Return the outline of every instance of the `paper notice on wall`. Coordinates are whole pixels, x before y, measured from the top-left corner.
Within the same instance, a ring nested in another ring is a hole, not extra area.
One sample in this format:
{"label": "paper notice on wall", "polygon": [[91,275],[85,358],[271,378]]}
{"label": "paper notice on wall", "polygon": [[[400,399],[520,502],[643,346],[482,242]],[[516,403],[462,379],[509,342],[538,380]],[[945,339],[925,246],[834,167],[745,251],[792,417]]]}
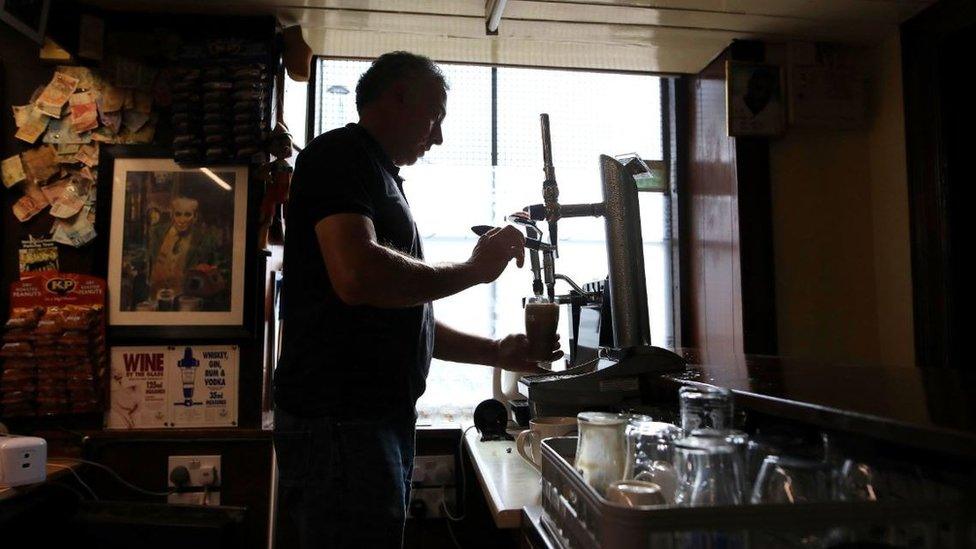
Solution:
{"label": "paper notice on wall", "polygon": [[197,427],[231,426],[237,424],[237,392],[238,354],[236,346],[187,346],[175,351],[178,374],[169,376],[172,409],[173,409],[172,426],[180,428]]}
{"label": "paper notice on wall", "polygon": [[170,354],[167,347],[112,347],[111,354],[110,406],[106,419],[106,428],[118,429],[162,428],[168,426],[169,420],[166,386],[166,373],[171,366],[168,359]]}
{"label": "paper notice on wall", "polygon": [[106,427],[112,429],[229,427],[237,425],[237,405],[239,356],[237,347],[224,345],[193,346],[137,347],[114,347],[111,354],[112,360],[111,408],[106,418]]}

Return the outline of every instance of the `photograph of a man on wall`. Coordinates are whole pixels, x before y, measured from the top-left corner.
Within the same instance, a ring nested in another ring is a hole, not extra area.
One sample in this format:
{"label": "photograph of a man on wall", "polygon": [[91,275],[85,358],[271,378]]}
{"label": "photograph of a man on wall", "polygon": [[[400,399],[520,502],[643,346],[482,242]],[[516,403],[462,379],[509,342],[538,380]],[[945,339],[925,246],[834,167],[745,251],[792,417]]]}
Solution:
{"label": "photograph of a man on wall", "polygon": [[[123,248],[122,310],[140,310],[229,311],[230,256],[233,233],[233,194],[217,185],[201,172],[133,172],[126,173],[126,197],[134,207],[126,208]],[[217,176],[230,180],[234,174],[216,172]]]}
{"label": "photograph of a man on wall", "polygon": [[183,168],[166,159],[116,159],[114,167],[108,281],[110,289],[109,323],[113,325],[235,325],[241,322],[247,170],[243,167],[213,168]]}

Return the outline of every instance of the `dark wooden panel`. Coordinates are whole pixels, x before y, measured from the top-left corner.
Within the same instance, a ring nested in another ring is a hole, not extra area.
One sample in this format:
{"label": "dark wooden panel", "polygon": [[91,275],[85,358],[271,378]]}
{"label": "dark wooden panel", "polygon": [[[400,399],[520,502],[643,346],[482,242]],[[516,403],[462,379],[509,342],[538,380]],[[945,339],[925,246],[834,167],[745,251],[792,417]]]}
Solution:
{"label": "dark wooden panel", "polygon": [[976,42],[976,3],[966,0],[949,0],[938,3],[902,26],[902,52],[912,256],[912,268],[916,361],[922,367],[962,367],[963,322],[964,304],[971,302],[961,294],[969,291],[967,282],[972,279],[972,268],[965,265],[964,256],[967,244],[963,235],[971,232],[972,217],[961,210],[968,205],[972,186],[969,182],[972,130],[976,120],[976,109],[968,82],[968,70]]}
{"label": "dark wooden panel", "polygon": [[[271,435],[269,431],[242,429],[210,429],[199,430],[92,433],[86,440],[83,457],[114,469],[123,479],[151,491],[166,491],[168,457],[174,455],[221,455],[221,504],[246,507],[245,529],[247,534],[245,547],[257,549],[267,546],[271,492]],[[143,495],[127,489],[98,469],[88,467],[82,475],[102,499],[130,501],[163,502],[163,498]]]}
{"label": "dark wooden panel", "polygon": [[738,213],[743,333],[743,349],[750,354],[777,354],[777,340],[774,273],[774,255],[768,138],[735,138]]}
{"label": "dark wooden panel", "polygon": [[683,240],[688,249],[688,271],[692,343],[707,356],[711,354],[725,355],[742,352],[741,317],[741,294],[738,288],[739,271],[737,225],[735,206],[734,140],[726,135],[725,65],[728,54],[722,54],[703,71],[688,80],[688,163],[684,191],[687,197],[688,225]]}
{"label": "dark wooden panel", "polygon": [[760,42],[737,42],[700,73],[682,80],[677,87],[686,99],[682,109],[684,114],[677,118],[679,146],[684,155],[677,165],[684,168],[679,188],[680,236],[682,249],[682,345],[697,347],[705,358],[746,352],[768,354],[776,353],[776,321],[773,276],[773,253],[768,145],[767,138],[734,138],[728,137],[725,68],[728,59],[762,61],[764,48]]}

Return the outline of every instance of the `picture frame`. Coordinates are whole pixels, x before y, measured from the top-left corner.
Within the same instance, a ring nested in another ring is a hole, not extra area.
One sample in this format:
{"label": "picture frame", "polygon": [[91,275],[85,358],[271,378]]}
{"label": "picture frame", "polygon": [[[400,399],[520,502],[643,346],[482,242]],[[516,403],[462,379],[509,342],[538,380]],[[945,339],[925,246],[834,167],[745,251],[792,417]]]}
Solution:
{"label": "picture frame", "polygon": [[50,7],[50,0],[0,0],[0,20],[17,30],[38,44],[43,44]]}
{"label": "picture frame", "polygon": [[782,68],[777,65],[736,61],[726,61],[727,132],[729,136],[775,136],[783,134],[786,128],[785,85]]}
{"label": "picture frame", "polygon": [[247,336],[246,274],[253,261],[248,248],[251,239],[246,230],[248,217],[249,171],[247,165],[192,167],[182,166],[173,161],[169,151],[130,146],[104,146],[100,153],[98,212],[96,228],[104,244],[100,260],[108,286],[107,319],[110,335],[130,339],[141,337],[196,341]]}

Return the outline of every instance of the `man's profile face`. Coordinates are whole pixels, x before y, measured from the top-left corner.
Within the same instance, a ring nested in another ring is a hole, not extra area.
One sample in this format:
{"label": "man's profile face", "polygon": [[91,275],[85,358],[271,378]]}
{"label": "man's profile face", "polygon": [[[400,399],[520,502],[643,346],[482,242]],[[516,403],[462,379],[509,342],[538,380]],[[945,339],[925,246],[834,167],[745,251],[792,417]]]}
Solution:
{"label": "man's profile face", "polygon": [[441,125],[446,114],[446,95],[439,83],[432,79],[428,78],[407,86],[401,99],[399,138],[394,151],[391,151],[392,160],[397,166],[412,165],[435,145],[440,145],[443,141]]}
{"label": "man's profile face", "polygon": [[179,233],[187,232],[192,226],[195,221],[198,207],[198,201],[191,199],[179,198],[172,201],[172,211],[173,225]]}

